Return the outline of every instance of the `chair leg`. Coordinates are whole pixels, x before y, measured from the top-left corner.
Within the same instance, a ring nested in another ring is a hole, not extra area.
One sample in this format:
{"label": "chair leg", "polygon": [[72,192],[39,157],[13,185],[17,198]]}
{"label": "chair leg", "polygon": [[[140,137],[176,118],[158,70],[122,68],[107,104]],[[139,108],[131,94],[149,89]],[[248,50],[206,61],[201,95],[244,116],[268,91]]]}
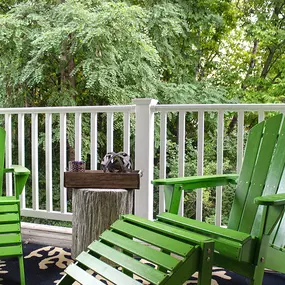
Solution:
{"label": "chair leg", "polygon": [[263,284],[264,270],[265,267],[263,265],[259,265],[255,270],[255,272],[253,277],[250,281],[249,284],[252,285],[261,285]]}
{"label": "chair leg", "polygon": [[269,244],[269,235],[263,235],[261,241],[260,245],[260,249],[257,257],[256,264],[254,272],[254,275],[251,281],[250,282],[251,285],[262,285],[263,281],[265,265],[265,260],[267,256],[266,256],[268,244]]}
{"label": "chair leg", "polygon": [[20,276],[21,285],[25,285],[26,284],[25,279],[25,274],[24,265],[24,261],[23,256],[19,256],[18,258],[19,262],[19,266]]}
{"label": "chair leg", "polygon": [[214,242],[210,241],[212,242],[207,242],[203,243],[202,248],[202,254],[199,267],[198,284],[199,285],[209,285],[211,284],[212,270],[214,255]]}

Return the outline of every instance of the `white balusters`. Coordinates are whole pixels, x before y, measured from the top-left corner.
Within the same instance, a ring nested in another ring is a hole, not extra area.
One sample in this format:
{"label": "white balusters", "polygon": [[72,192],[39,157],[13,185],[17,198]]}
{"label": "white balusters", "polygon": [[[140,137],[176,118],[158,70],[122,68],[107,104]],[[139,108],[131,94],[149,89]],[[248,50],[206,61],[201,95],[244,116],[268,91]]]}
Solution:
{"label": "white balusters", "polygon": [[90,165],[92,170],[97,170],[97,166],[98,156],[97,152],[98,152],[97,146],[98,140],[98,134],[97,117],[98,117],[97,113],[92,112],[91,115],[91,142],[90,147],[91,161]]}
{"label": "white balusters", "polygon": [[80,113],[75,113],[75,160],[79,161],[81,160],[82,142],[82,114]]}
{"label": "white balusters", "polygon": [[31,172],[32,178],[32,207],[35,211],[39,210],[39,177],[38,150],[38,114],[36,113],[32,113],[32,124],[31,128],[32,132],[32,168]]}
{"label": "white balusters", "polygon": [[[204,112],[202,111],[198,111],[198,141],[197,152],[198,150],[197,157],[197,174],[198,176],[202,176],[204,171]],[[202,217],[203,213],[202,214],[203,204],[203,190],[201,189],[197,189],[196,192],[196,219],[202,221]]]}
{"label": "white balusters", "polygon": [[[25,115],[20,113],[19,115],[18,113],[18,164],[24,166],[25,166]],[[22,192],[20,200],[21,202],[21,207],[22,209],[26,208],[26,199],[25,186]]]}
{"label": "white balusters", "polygon": [[123,124],[124,122],[124,137],[123,148],[124,152],[130,155],[130,112],[125,112],[124,115]]}
{"label": "white balusters", "polygon": [[264,120],[265,118],[265,116],[264,111],[258,111],[258,122],[260,122]]}
{"label": "white balusters", "polygon": [[[6,167],[9,168],[12,164],[12,118],[11,114],[5,114],[5,122],[6,138],[6,142],[5,161]],[[6,192],[8,196],[12,196],[13,194],[12,177],[11,173],[7,173],[9,174],[6,174]]]}
{"label": "white balusters", "polygon": [[[159,159],[160,163],[160,178],[162,179],[166,178],[166,160],[167,140],[167,113],[165,112],[161,112],[160,117],[160,155]],[[164,212],[165,208],[164,187],[163,186],[159,186],[159,213]]]}
{"label": "white balusters", "polygon": [[66,132],[66,128],[67,114],[65,113],[61,113],[60,116],[60,209],[61,213],[66,213],[67,211],[67,191],[65,187],[64,186],[64,171],[65,173],[67,167],[66,146],[67,145],[66,140],[67,136]]}
{"label": "white balusters", "polygon": [[[178,176],[180,177],[184,177],[185,165],[185,118],[186,114],[185,111],[181,111],[180,113],[179,111],[179,126],[178,149]],[[179,213],[182,217],[184,214],[184,191],[181,191],[181,197],[179,209]]]}
{"label": "white balusters", "polygon": [[[84,136],[90,129],[90,169],[97,169],[99,152],[112,151],[119,143],[121,149],[115,149],[116,152],[122,150],[128,153],[132,152],[131,129],[131,119],[132,113],[136,112],[135,147],[135,168],[144,172],[141,181],[141,189],[136,192],[135,207],[136,214],[152,219],[153,210],[153,187],[151,182],[153,178],[154,156],[154,116],[155,112],[160,112],[160,136],[159,140],[160,154],[159,163],[160,167],[159,172],[160,178],[166,178],[167,160],[167,120],[169,112],[179,114],[178,147],[178,176],[184,176],[186,140],[187,135],[185,122],[186,114],[198,114],[198,128],[192,132],[198,132],[197,145],[197,175],[204,175],[204,146],[207,142],[207,137],[205,133],[205,116],[207,112],[217,112],[218,116],[217,133],[217,174],[223,174],[224,130],[224,123],[225,112],[229,111],[237,114],[237,171],[239,172],[242,164],[244,147],[245,119],[246,112],[258,112],[258,122],[264,119],[266,112],[285,112],[285,104],[232,104],[220,105],[216,104],[162,105],[157,105],[157,101],[152,99],[136,99],[133,106],[100,106],[78,107],[16,108],[0,108],[0,114],[5,116],[6,142],[5,162],[7,167],[13,164],[28,165],[31,171],[31,177],[32,185],[27,187],[32,193],[24,190],[21,199],[22,214],[29,216],[65,220],[72,220],[67,208],[67,191],[64,185],[64,173],[67,167],[67,153],[68,147],[67,142],[74,148],[76,160],[86,159],[82,154],[86,155],[85,145],[81,143]],[[222,210],[222,188],[217,186],[216,207],[216,224],[221,226]],[[196,219],[202,220],[203,193],[198,189],[196,199]],[[114,126],[123,116],[123,140],[118,142],[114,135]],[[60,210],[53,204],[55,191],[56,179],[59,174],[60,204]],[[165,207],[164,202],[163,188],[160,186],[159,197],[159,212],[164,211]],[[39,206],[39,191],[46,191],[46,199],[45,208]],[[12,177],[10,174],[6,180],[7,194],[12,195]],[[45,123],[45,147],[38,149],[43,138],[39,136]],[[106,127],[106,141],[102,141],[97,133]],[[46,164],[44,168],[39,169],[42,157],[38,156],[40,151]],[[26,194],[32,195],[32,207],[27,203]],[[12,151],[13,147],[18,147],[18,159],[14,157]],[[67,132],[74,132],[75,141],[68,141],[74,136],[67,137]],[[90,125],[86,125],[88,121],[82,115],[90,116]],[[59,161],[59,167],[52,168],[55,161]],[[16,114],[18,118],[18,126],[13,119]],[[52,149],[59,144],[59,151]],[[75,113],[75,122],[67,121],[74,117]],[[46,189],[40,189],[45,186],[41,181],[45,181]],[[59,157],[52,157],[58,152]],[[12,138],[18,136],[17,142]],[[31,151],[27,152],[31,145]],[[59,134],[57,129],[59,124]],[[45,121],[42,120],[45,115]]]}
{"label": "white balusters", "polygon": [[[218,119],[217,140],[217,174],[222,174],[223,172],[223,151],[224,147],[223,143],[224,139],[224,112],[219,110],[218,115]],[[215,204],[216,211],[215,224],[219,226],[221,225],[222,213],[222,186],[217,186],[216,189],[216,206]]]}
{"label": "white balusters", "polygon": [[53,193],[52,164],[52,114],[48,113],[45,118],[45,151],[46,157],[45,155],[46,161],[45,160],[46,177],[46,210],[50,213],[53,209]]}
{"label": "white balusters", "polygon": [[114,138],[113,127],[114,117],[114,113],[110,112],[108,112],[107,115],[107,152],[112,152],[113,150],[113,142]]}
{"label": "white balusters", "polygon": [[241,169],[242,165],[243,158],[244,140],[244,111],[239,111],[238,114],[238,121],[237,140],[237,173],[239,173]]}

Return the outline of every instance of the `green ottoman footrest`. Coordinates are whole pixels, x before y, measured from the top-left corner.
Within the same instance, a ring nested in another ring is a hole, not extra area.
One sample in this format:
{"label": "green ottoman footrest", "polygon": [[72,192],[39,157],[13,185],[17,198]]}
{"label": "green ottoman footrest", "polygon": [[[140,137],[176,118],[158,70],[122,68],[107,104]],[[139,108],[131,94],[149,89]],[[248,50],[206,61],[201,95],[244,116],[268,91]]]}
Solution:
{"label": "green ottoman footrest", "polygon": [[141,279],[151,284],[160,284],[175,285],[182,284],[195,272],[199,271],[199,283],[204,285],[211,284],[211,277],[214,246],[214,242],[208,237],[182,229],[166,223],[156,221],[152,221],[132,215],[123,215],[121,218],[111,225],[110,229],[103,232],[98,241],[95,241],[89,245],[87,252],[83,252],[76,258],[76,262],[68,267],[65,271],[66,274],[59,283],[60,285],[71,284],[75,281],[85,285],[98,284],[105,284],[97,278],[91,273],[96,273],[101,277],[115,284],[128,285],[137,285],[142,284],[136,279]]}

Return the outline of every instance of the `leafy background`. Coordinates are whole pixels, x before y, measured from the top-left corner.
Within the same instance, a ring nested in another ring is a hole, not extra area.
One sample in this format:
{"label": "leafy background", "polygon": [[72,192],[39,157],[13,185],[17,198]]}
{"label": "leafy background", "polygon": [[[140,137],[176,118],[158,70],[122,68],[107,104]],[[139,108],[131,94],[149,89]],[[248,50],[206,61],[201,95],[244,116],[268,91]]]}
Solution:
{"label": "leafy background", "polygon": [[[58,0],[18,1],[10,0],[0,2],[0,95],[1,105],[5,107],[36,107],[55,106],[129,104],[133,98],[147,97],[158,99],[162,104],[206,103],[284,103],[285,36],[284,21],[284,0],[267,1],[255,0],[142,0],[116,1],[90,0]],[[235,149],[237,113],[225,113],[225,131],[224,172],[234,172],[236,161]],[[205,117],[205,174],[215,173],[216,165],[216,115],[211,113]],[[186,175],[196,175],[197,135],[194,130],[197,125],[197,115],[187,113],[186,148]],[[168,114],[168,147],[167,176],[177,176],[177,114]],[[53,119],[53,169],[57,174],[59,151],[59,128],[58,117]],[[214,208],[214,190],[210,189],[204,192],[204,217],[213,222]],[[106,119],[103,114],[98,120],[100,137],[98,155],[103,158],[105,147],[105,139]],[[74,142],[73,115],[68,116],[68,159],[74,158]],[[90,118],[83,117],[83,156],[88,162],[89,132],[88,126]],[[227,220],[233,189],[225,189],[223,204],[224,224]],[[39,154],[44,156],[44,116],[39,118],[39,131],[40,135]],[[185,211],[188,216],[194,216],[194,194],[185,197],[188,202]],[[245,119],[246,132],[257,120],[256,114],[247,113]],[[119,115],[115,120],[115,136],[122,137],[122,119]],[[156,137],[155,176],[159,173],[159,141]],[[54,193],[55,206],[59,201],[58,178],[55,174]],[[116,139],[114,149],[121,150],[123,145]],[[44,160],[40,160],[40,173],[44,173]],[[44,177],[40,177],[40,189],[45,187]],[[45,195],[41,194],[41,208],[45,203]],[[13,155],[17,156],[17,146],[14,145]],[[27,139],[31,135],[27,126]],[[27,167],[31,164],[27,155]],[[27,118],[26,125],[31,124]]]}

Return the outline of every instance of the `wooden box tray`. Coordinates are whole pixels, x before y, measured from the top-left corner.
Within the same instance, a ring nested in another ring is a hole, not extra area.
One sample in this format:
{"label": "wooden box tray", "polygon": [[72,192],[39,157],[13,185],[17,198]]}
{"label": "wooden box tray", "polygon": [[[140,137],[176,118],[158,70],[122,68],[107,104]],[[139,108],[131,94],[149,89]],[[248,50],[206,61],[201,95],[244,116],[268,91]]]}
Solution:
{"label": "wooden box tray", "polygon": [[94,188],[117,189],[139,189],[140,183],[141,171],[137,171],[137,170],[127,173],[104,172],[101,170],[87,170],[84,172],[64,172],[64,186],[70,188]]}

